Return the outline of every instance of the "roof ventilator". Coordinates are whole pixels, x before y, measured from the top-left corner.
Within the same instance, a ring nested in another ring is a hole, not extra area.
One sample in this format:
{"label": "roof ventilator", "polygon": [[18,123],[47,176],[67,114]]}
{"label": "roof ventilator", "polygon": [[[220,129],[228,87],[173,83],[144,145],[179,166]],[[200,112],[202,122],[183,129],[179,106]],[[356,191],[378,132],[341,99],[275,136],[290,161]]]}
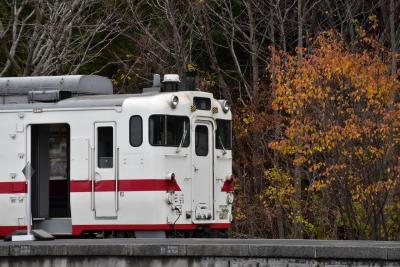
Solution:
{"label": "roof ventilator", "polygon": [[43,76],[21,77],[10,77],[0,78],[0,104],[18,104],[38,102],[56,102],[73,96],[92,95],[113,95],[113,87],[110,79],[95,75],[67,75],[65,76]]}

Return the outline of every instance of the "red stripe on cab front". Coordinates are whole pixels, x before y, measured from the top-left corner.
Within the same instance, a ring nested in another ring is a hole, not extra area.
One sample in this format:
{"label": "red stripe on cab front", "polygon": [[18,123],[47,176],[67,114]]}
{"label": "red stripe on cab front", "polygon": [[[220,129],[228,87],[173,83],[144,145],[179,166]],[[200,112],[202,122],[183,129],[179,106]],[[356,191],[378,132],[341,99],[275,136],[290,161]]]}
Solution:
{"label": "red stripe on cab front", "polygon": [[229,180],[225,180],[225,181],[222,188],[221,187],[221,192],[234,192],[233,180],[227,179]]}

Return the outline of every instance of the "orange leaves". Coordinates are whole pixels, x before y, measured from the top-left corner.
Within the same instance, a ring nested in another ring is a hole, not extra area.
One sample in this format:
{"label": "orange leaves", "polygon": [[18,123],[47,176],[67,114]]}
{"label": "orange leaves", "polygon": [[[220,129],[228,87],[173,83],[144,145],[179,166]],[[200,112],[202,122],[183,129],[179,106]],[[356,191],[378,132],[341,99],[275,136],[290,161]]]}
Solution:
{"label": "orange leaves", "polygon": [[[276,96],[273,101],[273,108],[285,118],[282,138],[271,142],[268,147],[284,159],[267,177],[276,183],[278,178],[285,180],[284,193],[279,194],[276,188],[267,195],[272,198],[277,193],[280,199],[284,197],[294,197],[291,190],[295,188],[295,181],[302,184],[302,205],[311,206],[316,210],[323,211],[322,202],[332,209],[332,214],[336,214],[338,220],[353,227],[365,236],[369,235],[372,223],[371,210],[377,207],[382,207],[391,202],[395,192],[399,190],[400,168],[400,104],[395,102],[395,96],[400,90],[400,83],[397,76],[391,76],[385,57],[386,53],[380,48],[375,40],[359,29],[360,40],[350,48],[332,31],[317,37],[311,51],[306,51],[299,65],[297,56],[284,53],[275,53],[275,62],[273,69],[276,74],[275,92]],[[379,220],[384,220],[387,216],[393,219],[393,214],[382,214]],[[371,24],[377,18],[371,17]],[[382,222],[379,227],[384,227]],[[313,222],[305,218],[307,222]]]}
{"label": "orange leaves", "polygon": [[352,200],[355,201],[359,202],[368,201],[376,201],[382,193],[387,194],[385,193],[392,192],[398,185],[398,181],[397,181],[393,179],[389,179],[385,181],[377,181],[376,183],[365,185],[361,184],[357,184],[355,187],[354,191],[352,193]]}
{"label": "orange leaves", "polygon": [[278,55],[284,59],[276,60],[275,64],[271,67],[276,74],[276,89],[277,96],[273,104],[275,109],[284,111],[289,114],[300,114],[309,107],[312,108],[316,101],[320,102],[329,99],[333,101],[337,99],[342,101],[341,105],[355,104],[359,104],[363,106],[364,112],[376,108],[380,108],[391,101],[390,98],[395,91],[399,90],[399,85],[395,78],[388,76],[389,70],[388,65],[380,59],[381,55],[371,55],[371,51],[361,51],[357,53],[348,52],[344,43],[333,33],[329,33],[320,36],[316,39],[312,53],[307,55],[302,59],[300,64],[297,64],[297,57],[282,53]]}

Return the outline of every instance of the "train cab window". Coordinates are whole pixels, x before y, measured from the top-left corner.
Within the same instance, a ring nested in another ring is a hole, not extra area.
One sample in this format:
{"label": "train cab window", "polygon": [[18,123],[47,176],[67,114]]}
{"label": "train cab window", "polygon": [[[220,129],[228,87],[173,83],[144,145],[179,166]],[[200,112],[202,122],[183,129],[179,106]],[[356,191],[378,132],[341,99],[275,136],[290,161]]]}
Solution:
{"label": "train cab window", "polygon": [[113,168],[113,127],[105,126],[107,127],[99,127],[97,128],[98,132],[98,145],[97,143],[98,149],[98,168]]}
{"label": "train cab window", "polygon": [[232,148],[232,125],[230,120],[226,120],[218,119],[216,121],[217,123],[216,138],[215,142],[217,150],[218,149],[231,150]]}
{"label": "train cab window", "polygon": [[197,125],[195,129],[195,151],[197,156],[207,156],[208,154],[208,147],[209,149],[208,142],[209,144],[208,135],[208,127],[203,125]]}
{"label": "train cab window", "polygon": [[130,142],[131,146],[135,147],[139,147],[142,143],[142,138],[143,132],[142,127],[143,129],[142,123],[142,119],[141,117],[136,115],[137,116],[132,116],[130,119]]}
{"label": "train cab window", "polygon": [[155,146],[188,147],[190,142],[190,123],[188,117],[181,116],[159,115],[152,115],[149,119],[149,141],[151,145]]}
{"label": "train cab window", "polygon": [[210,98],[198,97],[194,97],[193,99],[193,103],[199,111],[200,110],[211,110],[211,102]]}

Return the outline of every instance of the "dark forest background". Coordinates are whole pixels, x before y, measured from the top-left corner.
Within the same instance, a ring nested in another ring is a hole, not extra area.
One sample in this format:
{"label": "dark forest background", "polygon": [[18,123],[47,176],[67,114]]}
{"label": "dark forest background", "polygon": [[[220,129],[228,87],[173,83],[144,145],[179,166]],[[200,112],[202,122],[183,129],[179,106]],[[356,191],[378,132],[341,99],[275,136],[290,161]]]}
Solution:
{"label": "dark forest background", "polygon": [[[400,0],[139,0],[0,0],[0,76],[60,75],[65,74],[96,74],[112,78],[116,93],[137,92],[144,86],[148,86],[154,73],[177,73],[182,76],[197,74],[199,87],[233,103],[234,131],[235,217],[231,235],[235,237],[366,239],[400,239],[399,173],[397,151],[397,111],[398,69],[400,42]],[[340,135],[335,136],[338,126],[351,139],[338,142]],[[369,91],[362,91],[366,86],[357,83],[361,78],[376,86]],[[385,137],[375,136],[377,142],[367,142],[375,132],[385,131]],[[391,98],[370,98],[372,89],[374,97],[390,90]],[[359,118],[359,129],[346,129],[351,117],[353,126]],[[366,147],[374,147],[378,151],[358,152]],[[343,113],[347,113],[336,120],[324,120]],[[303,88],[307,98],[300,97],[298,88]],[[361,159],[349,162],[350,154]],[[309,75],[311,70],[324,79]],[[367,79],[376,71],[374,80]],[[365,156],[364,152],[380,156]],[[325,95],[315,100],[314,95]],[[316,146],[321,140],[330,140]],[[359,103],[357,94],[363,96]],[[324,111],[317,116],[318,110]]]}

